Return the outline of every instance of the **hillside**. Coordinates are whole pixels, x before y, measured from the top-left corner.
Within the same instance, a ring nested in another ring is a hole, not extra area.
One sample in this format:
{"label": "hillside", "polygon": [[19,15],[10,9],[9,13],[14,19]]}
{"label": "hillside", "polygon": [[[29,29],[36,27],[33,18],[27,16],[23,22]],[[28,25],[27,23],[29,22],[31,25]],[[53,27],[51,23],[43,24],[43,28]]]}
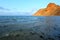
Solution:
{"label": "hillside", "polygon": [[49,3],[47,7],[39,10],[32,16],[60,16],[60,6],[55,4],[56,3]]}

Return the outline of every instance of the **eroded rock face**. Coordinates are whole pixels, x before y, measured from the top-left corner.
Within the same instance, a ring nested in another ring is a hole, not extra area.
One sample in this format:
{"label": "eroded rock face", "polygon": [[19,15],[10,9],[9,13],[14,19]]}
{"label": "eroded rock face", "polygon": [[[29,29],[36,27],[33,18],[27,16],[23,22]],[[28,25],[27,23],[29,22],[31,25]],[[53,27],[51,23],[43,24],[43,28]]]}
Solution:
{"label": "eroded rock face", "polygon": [[38,10],[33,16],[60,16],[60,6],[53,3],[49,3],[47,7],[43,9]]}

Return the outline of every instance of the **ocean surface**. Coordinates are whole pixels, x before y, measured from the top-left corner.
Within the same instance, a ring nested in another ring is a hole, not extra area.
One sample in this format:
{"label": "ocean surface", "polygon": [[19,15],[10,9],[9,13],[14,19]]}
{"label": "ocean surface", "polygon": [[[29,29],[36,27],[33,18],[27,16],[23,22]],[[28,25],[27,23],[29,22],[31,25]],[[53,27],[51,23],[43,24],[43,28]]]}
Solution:
{"label": "ocean surface", "polygon": [[[18,34],[18,32],[24,31],[23,32],[28,33],[29,32],[35,33],[36,35],[34,36],[34,40],[40,40],[40,37],[37,37],[37,35],[43,35],[41,36],[42,39],[41,40],[43,39],[43,40],[46,39],[46,40],[51,39],[51,40],[54,39],[54,40],[60,40],[60,16],[47,16],[45,17],[45,16],[0,16],[0,38],[6,37],[5,36],[9,36],[10,33],[14,33],[14,32],[17,32],[15,34],[17,33]],[[42,36],[44,36],[44,39],[43,38]],[[33,39],[30,39],[33,40]],[[36,37],[35,36],[36,36]],[[32,37],[33,38],[33,37]]]}

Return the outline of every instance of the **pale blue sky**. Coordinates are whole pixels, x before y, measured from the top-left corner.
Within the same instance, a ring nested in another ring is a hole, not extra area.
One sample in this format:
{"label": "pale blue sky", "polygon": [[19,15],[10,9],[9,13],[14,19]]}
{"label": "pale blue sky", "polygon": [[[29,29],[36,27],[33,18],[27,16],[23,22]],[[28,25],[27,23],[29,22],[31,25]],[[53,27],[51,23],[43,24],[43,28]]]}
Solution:
{"label": "pale blue sky", "polygon": [[[40,8],[45,8],[47,6],[48,3],[56,3],[57,4],[60,5],[60,0],[0,0],[0,10],[4,11],[3,10],[6,10],[8,9],[12,11],[19,11],[19,12],[33,12],[33,13],[36,12],[38,9],[40,9]],[[2,10],[2,9],[4,9]]]}

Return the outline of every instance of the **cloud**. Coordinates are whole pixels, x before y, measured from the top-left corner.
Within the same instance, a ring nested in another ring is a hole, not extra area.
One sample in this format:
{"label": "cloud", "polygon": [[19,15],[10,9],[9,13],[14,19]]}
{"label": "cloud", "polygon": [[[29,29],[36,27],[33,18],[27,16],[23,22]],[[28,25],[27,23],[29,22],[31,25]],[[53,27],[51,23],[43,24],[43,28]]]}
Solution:
{"label": "cloud", "polygon": [[32,15],[35,11],[37,9],[33,9],[28,11],[24,11],[12,9],[4,8],[5,7],[0,7],[0,16],[5,15],[3,16],[7,15],[11,15],[9,16],[16,15]]}
{"label": "cloud", "polygon": [[0,10],[8,10],[6,11],[11,10],[3,7],[0,7]]}

